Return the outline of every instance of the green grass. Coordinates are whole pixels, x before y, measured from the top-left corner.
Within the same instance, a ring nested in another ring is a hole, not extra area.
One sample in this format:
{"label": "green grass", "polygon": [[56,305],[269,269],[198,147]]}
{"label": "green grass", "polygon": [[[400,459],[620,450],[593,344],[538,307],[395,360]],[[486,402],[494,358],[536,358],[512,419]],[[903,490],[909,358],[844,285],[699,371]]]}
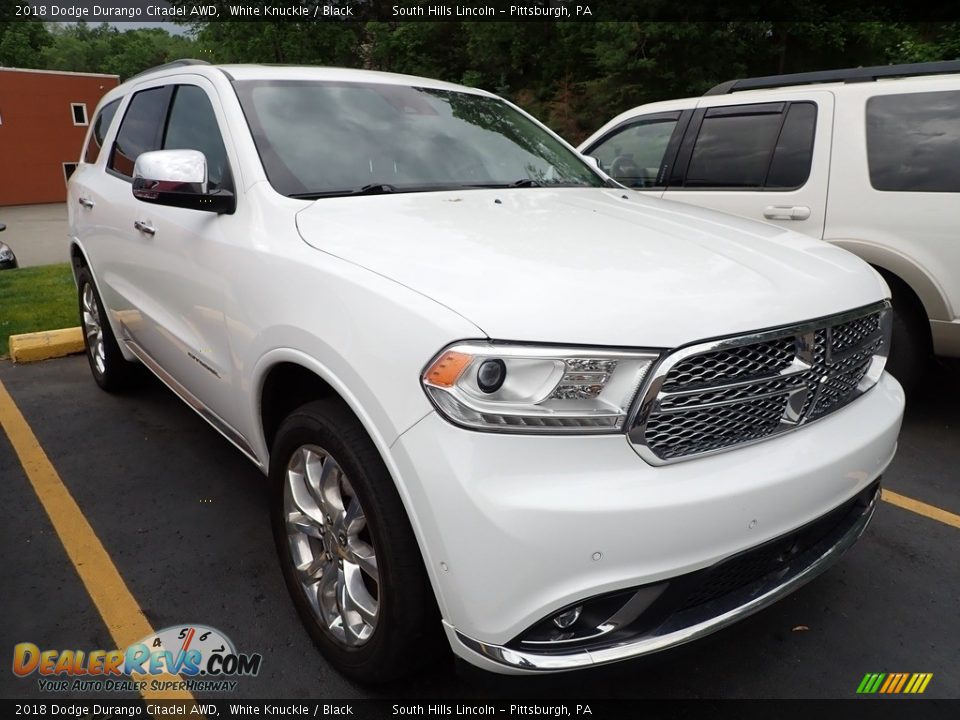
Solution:
{"label": "green grass", "polygon": [[0,357],[5,357],[9,354],[8,341],[9,335],[71,327],[79,325],[76,292],[69,263],[0,271]]}

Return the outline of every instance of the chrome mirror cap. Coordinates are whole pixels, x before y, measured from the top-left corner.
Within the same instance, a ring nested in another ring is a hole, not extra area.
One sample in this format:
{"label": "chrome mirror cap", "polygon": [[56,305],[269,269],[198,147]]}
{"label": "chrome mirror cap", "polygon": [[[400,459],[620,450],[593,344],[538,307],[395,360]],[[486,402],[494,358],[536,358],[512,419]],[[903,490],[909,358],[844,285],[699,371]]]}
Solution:
{"label": "chrome mirror cap", "polygon": [[188,192],[206,194],[208,181],[206,157],[199,150],[153,150],[140,154],[136,159],[133,178],[133,194],[138,198],[147,200],[156,199],[158,192]]}
{"label": "chrome mirror cap", "polygon": [[142,202],[179,208],[224,214],[233,214],[236,209],[236,198],[230,190],[219,188],[211,192],[209,188],[207,163],[204,154],[196,150],[183,149],[142,152],[136,159],[131,193]]}

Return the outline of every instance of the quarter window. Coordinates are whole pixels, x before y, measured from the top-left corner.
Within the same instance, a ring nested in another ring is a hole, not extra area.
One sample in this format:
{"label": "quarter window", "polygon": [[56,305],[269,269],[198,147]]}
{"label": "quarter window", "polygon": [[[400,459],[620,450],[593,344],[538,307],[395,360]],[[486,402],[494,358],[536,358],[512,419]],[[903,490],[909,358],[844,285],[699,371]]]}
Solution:
{"label": "quarter window", "polygon": [[93,164],[97,161],[101,149],[107,132],[119,105],[120,99],[111,102],[104,106],[99,112],[94,120],[93,129],[86,149],[84,155],[84,162]]}
{"label": "quarter window", "polygon": [[109,165],[110,169],[125,177],[132,177],[136,158],[142,153],[160,148],[163,124],[171,91],[169,86],[141,91],[134,95],[126,112],[117,135]]}
{"label": "quarter window", "polygon": [[868,99],[866,109],[866,128],[868,163],[871,184],[876,190],[902,192],[960,192],[960,91],[946,91],[877,96]]}
{"label": "quarter window", "polygon": [[789,108],[780,133],[764,187],[771,189],[787,189],[801,187],[808,178],[810,173],[817,109],[814,103],[794,103]]}
{"label": "quarter window", "polygon": [[668,145],[677,123],[677,117],[642,121],[628,126],[605,139],[588,153],[599,161],[601,168],[620,183],[632,188],[648,188],[663,185],[658,180]]}
{"label": "quarter window", "polygon": [[222,187],[229,177],[227,157],[215,113],[207,95],[200,87],[192,85],[180,85],[176,88],[162,149],[188,149],[202,151],[206,157],[208,172],[208,182],[211,189]]}
{"label": "quarter window", "polygon": [[690,188],[762,189],[779,190],[800,187],[806,180],[810,171],[817,107],[812,103],[770,104],[712,108],[706,111],[693,149],[684,184]]}

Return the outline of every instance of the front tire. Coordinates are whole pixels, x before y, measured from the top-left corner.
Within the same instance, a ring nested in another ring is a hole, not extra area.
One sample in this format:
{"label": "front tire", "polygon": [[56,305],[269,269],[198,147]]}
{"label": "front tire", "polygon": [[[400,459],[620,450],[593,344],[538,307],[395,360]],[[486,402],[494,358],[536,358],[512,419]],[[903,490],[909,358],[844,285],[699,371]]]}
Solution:
{"label": "front tire", "polygon": [[328,399],[308,403],[290,415],[280,426],[272,450],[270,476],[274,488],[273,513],[274,536],[286,584],[303,623],[324,656],[341,673],[363,683],[381,683],[412,673],[435,654],[441,624],[420,552],[401,501],[384,462],[358,420],[340,400]]}

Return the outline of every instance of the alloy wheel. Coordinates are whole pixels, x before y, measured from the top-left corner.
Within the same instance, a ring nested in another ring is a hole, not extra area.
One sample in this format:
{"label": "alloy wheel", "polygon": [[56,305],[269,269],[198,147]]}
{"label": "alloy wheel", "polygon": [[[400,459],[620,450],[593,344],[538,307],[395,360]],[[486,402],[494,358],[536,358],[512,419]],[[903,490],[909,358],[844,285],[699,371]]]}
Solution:
{"label": "alloy wheel", "polygon": [[330,636],[344,647],[358,647],[367,643],[375,631],[380,610],[380,584],[375,550],[362,506],[341,466],[329,452],[315,445],[303,445],[292,454],[285,473],[283,508],[290,553],[298,579],[315,617]]}
{"label": "alloy wheel", "polygon": [[82,292],[82,316],[83,330],[86,337],[88,352],[99,374],[104,374],[106,367],[106,350],[104,342],[102,325],[99,313],[99,307],[92,287],[89,283],[85,283]]}

